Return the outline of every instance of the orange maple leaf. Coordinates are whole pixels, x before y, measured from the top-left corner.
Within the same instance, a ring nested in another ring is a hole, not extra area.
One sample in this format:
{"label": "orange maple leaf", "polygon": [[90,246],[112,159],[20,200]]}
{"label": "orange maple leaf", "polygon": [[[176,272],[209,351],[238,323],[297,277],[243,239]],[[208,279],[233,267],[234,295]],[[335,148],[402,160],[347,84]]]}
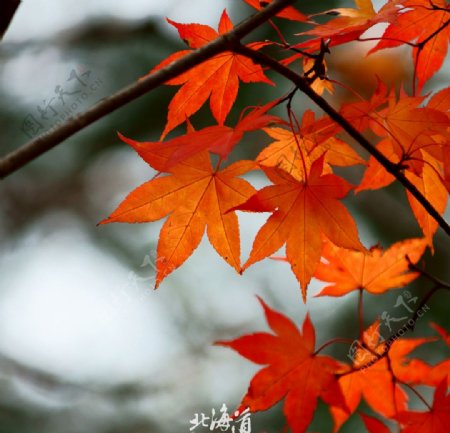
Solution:
{"label": "orange maple leaf", "polygon": [[[238,220],[234,212],[224,213],[229,209],[248,199],[256,191],[249,183],[236,177],[256,168],[255,163],[251,161],[239,161],[220,171],[213,170],[208,152],[204,151],[191,158],[170,168],[170,175],[153,179],[143,184],[130,193],[111,215],[100,223],[121,222],[133,223],[155,221],[169,215],[161,230],[157,247],[156,288],[164,278],[183,263],[193,252],[200,242],[207,226],[207,234],[211,244],[222,258],[239,272],[240,268],[240,246]],[[158,169],[166,166],[170,151],[165,154],[153,149],[147,149],[139,142],[140,154],[153,168]]]}
{"label": "orange maple leaf", "polygon": [[[405,175],[417,188],[440,214],[443,215],[447,206],[448,198],[448,192],[442,180],[441,171],[441,166],[438,161],[429,155],[423,154],[424,163],[422,172],[420,176],[409,170],[405,170]],[[438,223],[412,195],[408,190],[407,197],[414,215],[427,239],[430,246],[432,246],[432,238],[438,227]]]}
{"label": "orange maple leaf", "polygon": [[375,12],[371,0],[355,0],[356,8],[336,8],[319,13],[311,16],[324,15],[338,15],[338,17],[319,25],[308,31],[300,33],[299,35],[312,35],[318,37],[296,45],[293,47],[315,51],[317,51],[320,47],[321,38],[329,40],[329,46],[333,46],[342,44],[355,40],[368,29],[376,24],[383,22],[390,22],[394,20],[399,12],[395,2],[389,2],[381,8],[378,13]]}
{"label": "orange maple leaf", "polygon": [[[442,142],[448,142],[447,130],[450,126],[450,122],[447,114],[429,105],[425,107],[418,107],[424,97],[409,97],[402,90],[397,101],[392,91],[388,101],[388,107],[372,114],[370,124],[372,130],[381,137],[390,139],[394,150],[400,159],[400,163],[408,166],[408,168],[420,175],[423,164],[422,157],[424,151],[436,158],[442,159]],[[442,141],[438,138],[442,136]]]}
{"label": "orange maple leaf", "polygon": [[395,21],[391,22],[385,31],[380,42],[368,52],[372,53],[382,49],[398,46],[410,42],[416,42],[412,53],[415,66],[415,72],[418,79],[418,87],[419,93],[424,85],[440,68],[446,56],[450,36],[449,15],[450,7],[445,0],[407,0],[401,2],[403,8]]}
{"label": "orange maple leaf", "polygon": [[427,240],[422,238],[405,240],[394,244],[384,252],[380,246],[374,246],[368,251],[353,251],[338,247],[329,242],[325,244],[321,257],[326,261],[321,261],[313,275],[320,280],[332,283],[324,288],[317,296],[341,296],[355,290],[363,289],[374,294],[383,293],[393,288],[398,288],[410,283],[420,274],[416,272],[408,272],[409,262],[416,264],[423,254],[427,245]]}
{"label": "orange maple leaf", "polygon": [[373,410],[388,418],[392,417],[402,410],[406,409],[407,395],[394,380],[390,365],[404,362],[404,359],[394,359],[390,357],[389,362],[385,355],[378,360],[378,356],[384,353],[386,343],[382,340],[379,330],[379,321],[375,321],[363,334],[363,341],[356,346],[351,354],[353,361],[353,367],[361,369],[342,375],[338,380],[345,398],[347,410],[342,409],[342,407],[331,407],[330,409],[334,422],[333,432],[336,433],[356,409],[363,398]]}
{"label": "orange maple leaf", "polygon": [[217,125],[204,128],[198,131],[194,131],[182,136],[168,141],[167,143],[174,147],[174,151],[168,163],[169,166],[180,162],[205,149],[220,156],[222,159],[226,159],[235,146],[240,142],[246,132],[257,130],[262,128],[268,124],[285,123],[279,117],[272,115],[266,113],[279,103],[279,98],[261,107],[247,107],[252,109],[246,115],[241,117],[234,128],[222,125]]}
{"label": "orange maple leaf", "polygon": [[[307,20],[307,17],[292,6],[288,6],[281,11],[276,16],[294,21],[298,21],[302,22]],[[273,0],[243,0],[248,4],[258,10],[260,10],[264,7],[268,5]]]}
{"label": "orange maple leaf", "polygon": [[264,168],[265,172],[274,184],[261,189],[247,201],[232,209],[259,212],[274,212],[256,235],[249,258],[242,268],[244,270],[253,264],[273,254],[286,243],[286,254],[292,270],[300,283],[302,291],[303,300],[306,301],[307,286],[310,281],[319,262],[322,249],[322,234],[338,245],[359,250],[365,250],[359,240],[356,225],[352,217],[344,205],[338,201],[347,195],[352,187],[347,181],[333,174],[322,175],[324,160],[323,156],[312,164],[309,174],[304,181],[300,181],[288,173],[278,168]]}
{"label": "orange maple leaf", "polygon": [[[223,124],[236,99],[240,80],[246,83],[253,82],[262,82],[273,84],[264,74],[262,67],[246,57],[227,51],[212,57],[199,65],[165,83],[169,85],[182,85],[170,102],[169,107],[167,123],[161,138],[165,137],[169,132],[199,110],[210,96],[210,103],[211,111],[219,126]],[[199,24],[181,24],[168,20],[178,31],[181,38],[193,49],[200,47],[231,30],[233,26],[225,10],[222,14],[217,32],[208,26]],[[171,55],[154,68],[151,73],[167,65],[191,52],[191,50],[184,50]],[[249,44],[257,50],[264,44]]]}
{"label": "orange maple leaf", "polygon": [[[450,360],[447,359],[431,367],[429,373],[423,376],[422,383],[433,386],[437,386],[443,379],[448,378],[448,386],[450,386],[450,374],[449,376],[450,368]],[[446,330],[435,323],[430,323],[431,327],[437,331],[442,339],[446,345],[450,347],[450,334]]]}
{"label": "orange maple leaf", "polygon": [[262,300],[258,298],[264,310],[267,322],[274,334],[260,332],[240,337],[232,341],[220,341],[215,344],[232,348],[244,357],[255,363],[266,366],[257,373],[252,379],[248,390],[241,403],[239,410],[243,411],[248,407],[251,412],[263,411],[269,408],[284,398],[284,413],[293,433],[304,433],[312,420],[319,396],[328,404],[343,406],[343,397],[334,374],[341,369],[342,365],[329,356],[314,355],[315,345],[315,331],[308,314],[305,318],[301,333],[293,322],[280,313],[269,308]]}
{"label": "orange maple leaf", "polygon": [[[397,102],[392,92],[388,100],[388,107],[376,110],[372,110],[366,103],[356,103],[363,108],[358,109],[356,105],[349,104],[344,110],[360,118],[360,130],[369,127],[383,139],[375,146],[385,157],[405,171],[405,175],[422,193],[438,212],[442,215],[445,210],[448,196],[444,182],[444,172],[445,156],[448,151],[448,129],[450,125],[450,119],[446,113],[436,108],[443,104],[435,101],[429,107],[418,107],[424,97],[409,97],[402,91]],[[367,168],[356,192],[368,189],[377,189],[387,186],[395,179],[374,157],[370,157]],[[406,193],[414,214],[430,246],[432,246],[432,238],[438,226],[437,223],[409,192]],[[373,109],[378,105],[372,104]]]}
{"label": "orange maple leaf", "polygon": [[[262,128],[274,141],[261,151],[256,160],[261,166],[272,167],[279,167],[300,181],[305,179],[304,166],[309,171],[313,162],[323,155],[325,164],[324,170],[327,174],[333,172],[328,165],[345,166],[350,166],[358,164],[364,164],[364,160],[345,142],[333,136],[337,129],[319,119],[316,123],[313,111],[307,110],[304,114],[300,132],[295,134],[291,130],[278,127]],[[313,127],[317,123],[317,128]]]}
{"label": "orange maple leaf", "polygon": [[[395,340],[390,349],[389,354],[390,358],[400,360],[392,364],[392,369],[396,378],[403,383],[411,385],[421,385],[436,386],[444,379],[446,379],[450,370],[449,366],[450,362],[448,359],[441,362],[435,365],[431,365],[420,359],[413,358],[411,359],[406,358],[407,354],[424,344],[437,341],[435,337],[428,337],[424,338],[405,339],[403,338]],[[450,376],[449,383],[450,385]]]}
{"label": "orange maple leaf", "polygon": [[[447,130],[450,134],[450,86],[435,93],[431,98],[427,105],[427,107],[439,110],[447,115],[449,120],[449,125]],[[443,166],[444,176],[443,182],[446,187],[447,191],[450,192],[450,140],[443,140],[442,152],[440,160]]]}
{"label": "orange maple leaf", "polygon": [[447,433],[450,423],[450,395],[447,395],[447,379],[443,379],[436,389],[434,396],[433,404],[429,411],[425,412],[409,411],[403,411],[396,416],[396,418],[403,427],[400,433]]}
{"label": "orange maple leaf", "polygon": [[[206,150],[212,153],[219,155],[222,159],[226,159],[235,146],[240,142],[245,133],[258,129],[272,123],[284,123],[281,119],[276,116],[268,114],[267,111],[274,107],[280,100],[276,100],[259,107],[247,107],[251,110],[237,122],[236,127],[231,127],[223,125],[209,126],[196,131],[189,122],[188,133],[164,142],[138,142],[127,138],[120,134],[119,137],[125,142],[130,145],[145,159],[145,155],[152,155],[152,162],[156,161],[159,153],[159,162],[158,167],[154,167],[159,171],[169,171],[171,167],[197,154]],[[161,155],[165,155],[164,159],[161,160]],[[166,161],[163,165],[162,161]]]}

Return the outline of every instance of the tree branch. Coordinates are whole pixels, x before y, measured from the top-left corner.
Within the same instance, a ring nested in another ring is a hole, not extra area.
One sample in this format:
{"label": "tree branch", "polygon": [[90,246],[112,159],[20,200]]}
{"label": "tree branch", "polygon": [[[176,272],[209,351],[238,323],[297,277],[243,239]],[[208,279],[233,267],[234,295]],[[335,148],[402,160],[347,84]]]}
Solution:
{"label": "tree branch", "polygon": [[0,7],[0,40],[2,39],[11,22],[18,7],[21,1],[22,0],[2,0]]}
{"label": "tree branch", "polygon": [[222,52],[231,50],[241,39],[289,5],[295,2],[295,0],[275,0],[266,7],[240,23],[234,29],[187,55],[141,80],[104,99],[86,111],[68,119],[65,123],[34,139],[0,159],[0,179],[9,175],[86,127],[132,101],[203,62],[208,59]]}
{"label": "tree branch", "polygon": [[392,175],[401,183],[437,222],[446,234],[450,236],[450,226],[440,214],[427,199],[407,177],[398,169],[397,165],[393,163],[387,158],[376,148],[346,119],[337,111],[323,98],[312,89],[305,78],[281,64],[274,59],[261,52],[256,51],[240,44],[233,49],[237,53],[243,55],[264,66],[269,67],[292,82],[294,84],[337,123],[366,150]]}

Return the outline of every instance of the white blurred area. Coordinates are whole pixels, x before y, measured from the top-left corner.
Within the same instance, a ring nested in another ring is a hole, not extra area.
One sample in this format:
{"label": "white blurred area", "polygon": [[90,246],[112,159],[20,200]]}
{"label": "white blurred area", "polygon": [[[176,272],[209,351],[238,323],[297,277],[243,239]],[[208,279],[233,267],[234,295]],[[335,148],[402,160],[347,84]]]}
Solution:
{"label": "white blurred area", "polygon": [[38,38],[46,38],[58,32],[81,23],[88,19],[108,16],[112,18],[131,19],[142,19],[150,17],[168,17],[175,21],[186,22],[199,22],[216,27],[222,10],[231,4],[229,0],[144,0],[122,1],[96,0],[97,1],[81,0],[74,2],[66,0],[23,0],[5,37],[3,42],[15,42]]}

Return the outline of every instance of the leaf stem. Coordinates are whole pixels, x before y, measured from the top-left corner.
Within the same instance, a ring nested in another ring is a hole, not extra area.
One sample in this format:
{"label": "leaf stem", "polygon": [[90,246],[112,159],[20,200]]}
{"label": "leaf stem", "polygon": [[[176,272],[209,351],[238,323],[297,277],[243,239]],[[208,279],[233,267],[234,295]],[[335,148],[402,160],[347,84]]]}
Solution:
{"label": "leaf stem", "polygon": [[352,344],[354,340],[347,338],[335,338],[326,342],[319,347],[313,354],[313,356],[315,356],[331,344],[340,343]]}
{"label": "leaf stem", "polygon": [[429,411],[432,411],[432,408],[422,395],[412,386],[404,382],[400,382],[401,384],[405,386],[409,389],[425,404]]}

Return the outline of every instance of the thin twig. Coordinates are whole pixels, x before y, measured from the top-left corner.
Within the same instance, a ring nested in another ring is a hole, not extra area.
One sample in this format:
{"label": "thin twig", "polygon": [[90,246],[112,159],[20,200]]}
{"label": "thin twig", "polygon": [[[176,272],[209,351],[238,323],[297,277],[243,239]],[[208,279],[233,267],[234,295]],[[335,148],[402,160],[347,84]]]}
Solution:
{"label": "thin twig", "polygon": [[326,342],[319,347],[313,354],[313,356],[315,356],[328,346],[332,344],[339,343],[351,344],[355,341],[354,340],[347,338],[335,338]]}
{"label": "thin twig", "polygon": [[404,382],[399,382],[403,385],[410,389],[424,404],[428,409],[430,412],[432,409],[432,408],[420,393],[412,386]]}

